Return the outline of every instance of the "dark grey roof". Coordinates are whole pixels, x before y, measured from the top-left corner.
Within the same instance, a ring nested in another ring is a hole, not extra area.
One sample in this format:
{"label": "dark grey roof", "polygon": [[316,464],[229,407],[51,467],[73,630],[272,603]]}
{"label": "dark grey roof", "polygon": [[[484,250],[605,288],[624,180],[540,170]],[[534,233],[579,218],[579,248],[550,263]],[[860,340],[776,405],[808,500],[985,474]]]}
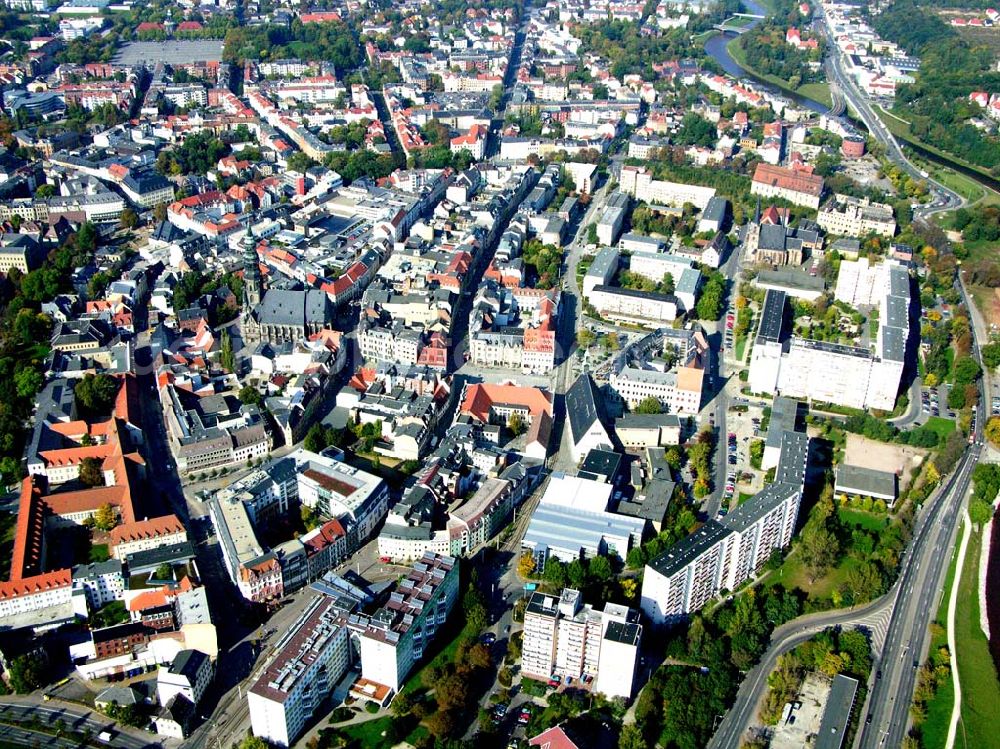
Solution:
{"label": "dark grey roof", "polygon": [[837,467],[835,487],[836,491],[842,491],[850,493],[875,497],[896,497],[897,477],[895,473],[870,469],[859,466],[843,464]]}
{"label": "dark grey roof", "polygon": [[710,519],[696,531],[680,541],[654,559],[648,565],[661,575],[669,578],[684,568],[703,553],[715,546],[718,542],[732,531],[714,520]]}
{"label": "dark grey roof", "polygon": [[165,563],[178,563],[187,561],[194,558],[195,554],[194,548],[190,541],[185,541],[148,550],[135,552],[127,555],[126,560],[131,575],[144,570],[154,569],[158,566]]}
{"label": "dark grey roof", "polygon": [[599,421],[599,412],[597,404],[598,395],[593,381],[588,373],[582,373],[568,390],[565,397],[568,418],[574,443],[578,443],[592,426],[595,422]]}
{"label": "dark grey roof", "polygon": [[537,591],[532,594],[525,612],[535,614],[546,616],[555,617],[558,612],[559,597]]}
{"label": "dark grey roof", "polygon": [[718,196],[714,196],[709,199],[702,213],[700,219],[710,221],[715,221],[721,224],[725,218],[728,206],[728,202],[725,198]]}
{"label": "dark grey roof", "polygon": [[586,473],[607,479],[607,483],[614,483],[621,469],[622,455],[610,450],[592,449],[585,457],[580,469],[581,474]]}
{"label": "dark grey roof", "polygon": [[814,746],[817,749],[841,749],[845,738],[850,717],[854,704],[858,683],[857,679],[838,674],[833,681]]}
{"label": "dark grey roof", "polygon": [[162,176],[154,172],[145,172],[137,174],[130,174],[122,181],[126,186],[133,191],[139,194],[144,194],[156,192],[165,188],[172,189],[172,183]]}
{"label": "dark grey roof", "polygon": [[783,338],[786,301],[786,293],[780,290],[770,289],[766,293],[757,336],[757,341],[780,342]]}
{"label": "dark grey roof", "polygon": [[328,320],[328,296],[318,289],[294,290],[271,289],[267,291],[258,309],[258,316],[261,324],[300,326],[316,324],[325,324]]}
{"label": "dark grey roof", "polygon": [[765,224],[760,227],[758,242],[758,248],[764,250],[786,250],[786,243],[789,238],[787,228],[779,224]]}
{"label": "dark grey roof", "polygon": [[605,639],[629,645],[638,645],[641,632],[641,627],[633,623],[625,623],[617,621],[610,621],[604,635]]}
{"label": "dark grey roof", "polygon": [[777,396],[772,403],[766,442],[766,446],[780,448],[783,432],[795,430],[799,401],[783,396]]}
{"label": "dark grey roof", "polygon": [[786,483],[794,485],[801,490],[804,483],[809,447],[809,439],[807,435],[800,432],[787,431],[782,434],[781,451],[775,477],[775,483]]}
{"label": "dark grey roof", "polygon": [[644,414],[632,412],[628,412],[615,420],[616,428],[671,427],[680,427],[680,417],[676,414]]}
{"label": "dark grey roof", "polygon": [[205,654],[197,650],[187,649],[179,652],[174,659],[169,669],[169,673],[183,675],[193,684],[196,680],[197,674],[209,657]]}
{"label": "dark grey roof", "polygon": [[759,270],[756,281],[758,286],[782,286],[794,289],[822,292],[825,287],[824,279],[820,276],[813,276],[801,270],[789,268],[782,268],[775,270]]}

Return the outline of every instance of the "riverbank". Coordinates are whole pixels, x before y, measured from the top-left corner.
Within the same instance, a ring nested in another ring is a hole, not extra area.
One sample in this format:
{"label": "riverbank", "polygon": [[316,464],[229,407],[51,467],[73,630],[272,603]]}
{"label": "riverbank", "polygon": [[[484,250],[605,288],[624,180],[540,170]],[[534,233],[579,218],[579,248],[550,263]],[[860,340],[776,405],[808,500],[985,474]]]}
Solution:
{"label": "riverbank", "polygon": [[786,80],[759,72],[747,63],[746,55],[741,43],[741,37],[736,37],[728,43],[726,47],[727,51],[734,61],[750,75],[778,88],[782,91],[812,100],[829,108],[833,105],[828,82],[807,83],[793,89]]}
{"label": "riverbank", "polygon": [[912,134],[909,123],[877,105],[872,107],[872,111],[876,114],[893,136],[905,144],[917,149],[921,149],[939,159],[957,167],[956,172],[961,174],[961,170],[972,172],[976,175],[963,175],[971,178],[991,191],[995,190],[993,186],[977,180],[976,176],[995,183],[996,179],[988,170],[970,163],[920,140]]}

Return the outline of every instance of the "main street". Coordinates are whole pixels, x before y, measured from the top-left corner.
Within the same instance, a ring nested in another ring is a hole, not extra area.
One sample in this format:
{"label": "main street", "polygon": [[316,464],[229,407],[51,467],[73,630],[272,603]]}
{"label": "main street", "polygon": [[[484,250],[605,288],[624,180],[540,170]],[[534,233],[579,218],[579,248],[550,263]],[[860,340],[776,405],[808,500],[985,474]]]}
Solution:
{"label": "main street", "polygon": [[[43,731],[34,730],[27,722],[34,720],[48,729],[57,729],[60,725],[67,731],[81,732],[88,731],[93,738],[103,731],[110,731],[113,737],[110,745],[124,749],[143,749],[155,747],[159,748],[167,744],[176,745],[176,741],[144,736],[142,732],[135,729],[127,729],[108,718],[84,707],[53,702],[44,705],[36,704],[37,696],[5,697],[0,704],[0,734],[6,742],[28,746],[79,747],[80,741],[68,738],[58,738]],[[7,725],[6,721],[26,724],[17,728]]]}
{"label": "main street", "polygon": [[817,6],[816,12],[822,19],[822,23],[819,27],[825,35],[830,53],[827,59],[826,70],[836,87],[856,113],[872,135],[885,146],[887,159],[895,163],[913,179],[926,181],[939,196],[928,205],[914,207],[914,218],[926,218],[935,213],[948,211],[963,207],[966,203],[965,199],[952,190],[933,180],[909,161],[896,139],[877,115],[866,97],[861,93],[853,79],[845,72],[843,56],[833,38],[829,23],[821,6]]}

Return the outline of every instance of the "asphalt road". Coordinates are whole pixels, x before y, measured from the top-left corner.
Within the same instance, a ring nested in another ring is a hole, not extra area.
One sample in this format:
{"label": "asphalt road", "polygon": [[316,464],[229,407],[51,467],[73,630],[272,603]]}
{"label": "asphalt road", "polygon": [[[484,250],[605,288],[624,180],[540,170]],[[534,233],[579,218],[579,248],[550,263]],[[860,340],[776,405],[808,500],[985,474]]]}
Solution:
{"label": "asphalt road", "polygon": [[965,205],[966,201],[960,195],[930,178],[923,175],[921,171],[907,159],[897,141],[873,110],[868,101],[858,89],[854,81],[846,74],[842,55],[831,37],[825,15],[821,7],[817,7],[816,11],[823,21],[820,27],[826,36],[831,50],[826,66],[828,74],[851,107],[855,110],[873,136],[886,147],[887,157],[915,179],[926,181],[936,193],[935,199],[928,205],[913,207],[914,218],[925,218],[935,213],[954,210]]}
{"label": "asphalt road", "polygon": [[[34,718],[45,724],[53,726],[61,719],[67,730],[81,731],[88,729],[95,738],[101,731],[110,730],[113,736],[112,745],[124,749],[144,749],[148,747],[163,747],[163,741],[152,736],[148,739],[126,732],[112,720],[87,709],[55,703],[50,703],[45,706],[4,700],[0,705],[0,718],[5,720],[28,721]],[[62,738],[24,728],[2,725],[0,731],[3,740],[28,746],[65,747],[79,747],[79,741]]]}

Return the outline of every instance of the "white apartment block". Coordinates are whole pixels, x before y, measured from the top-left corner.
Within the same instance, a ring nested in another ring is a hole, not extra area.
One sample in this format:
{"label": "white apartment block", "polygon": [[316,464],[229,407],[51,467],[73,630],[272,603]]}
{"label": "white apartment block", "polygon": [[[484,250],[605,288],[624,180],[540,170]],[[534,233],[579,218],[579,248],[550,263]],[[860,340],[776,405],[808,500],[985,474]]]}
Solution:
{"label": "white apartment block", "polygon": [[820,209],[817,216],[817,224],[828,233],[845,236],[861,236],[872,233],[891,238],[895,234],[896,224],[892,206],[881,203],[875,203],[866,198],[862,199],[836,194],[834,202]]}
{"label": "white apartment block", "polygon": [[608,384],[630,408],[634,408],[647,398],[652,397],[668,408],[668,413],[696,415],[700,409],[704,370],[696,367],[682,366],[667,372],[630,366],[626,366],[617,371],[613,371]]}
{"label": "white apartment block", "polygon": [[[880,272],[884,280],[876,280],[871,295],[879,299],[879,328],[874,349],[811,340],[790,336],[785,319],[786,294],[777,290],[768,290],[752,354],[748,382],[751,392],[777,394],[862,409],[893,410],[905,365],[907,343],[910,333],[910,280],[905,266],[886,260]],[[869,275],[862,265],[848,264],[849,279],[842,288],[838,282],[838,298],[850,296],[856,300],[863,300],[868,294]]]}
{"label": "white apartment block", "polygon": [[728,515],[720,522],[711,520],[685,539],[672,547],[648,564],[645,571],[641,596],[641,610],[657,625],[671,623],[697,611],[723,590],[732,590],[758,574],[774,549],[786,546],[790,543],[796,522],[804,483],[809,440],[805,434],[787,431],[782,436],[782,450],[774,482]]}
{"label": "white apartment block", "polygon": [[406,579],[402,580],[384,607],[369,619],[367,628],[360,635],[360,648],[363,678],[387,686],[394,692],[398,692],[408,674],[425,653],[427,648],[446,621],[458,596],[458,563],[455,558],[428,552],[414,565]]}
{"label": "white apartment block", "polygon": [[624,166],[621,170],[619,190],[639,200],[651,204],[682,208],[685,203],[690,203],[700,210],[704,209],[715,194],[715,188],[653,179],[652,174],[643,167]]}
{"label": "white apartment block", "polygon": [[661,327],[663,323],[670,323],[677,318],[679,305],[676,297],[638,291],[603,285],[597,285],[592,290],[588,299],[601,316],[614,320],[634,323],[650,327]]}
{"label": "white apartment block", "polygon": [[276,656],[258,677],[247,696],[253,734],[279,747],[290,747],[299,736],[307,722],[347,670],[351,661],[350,635],[337,600],[321,595],[310,603],[299,618],[275,645]]}
{"label": "white apartment block", "polygon": [[586,676],[594,679],[594,690],[611,697],[631,698],[642,628],[638,623],[638,611],[614,604],[607,604],[603,612],[595,610],[589,605],[583,605],[580,591],[567,588],[557,597],[539,592],[533,593],[525,613],[522,653],[522,673],[544,680],[552,678],[578,680]]}
{"label": "white apartment block", "polygon": [[670,253],[637,251],[629,257],[629,268],[631,272],[658,283],[662,282],[665,275],[669,273],[674,282],[675,289],[673,294],[685,310],[693,309],[696,302],[697,292],[701,282],[701,272],[693,264],[691,260]]}

